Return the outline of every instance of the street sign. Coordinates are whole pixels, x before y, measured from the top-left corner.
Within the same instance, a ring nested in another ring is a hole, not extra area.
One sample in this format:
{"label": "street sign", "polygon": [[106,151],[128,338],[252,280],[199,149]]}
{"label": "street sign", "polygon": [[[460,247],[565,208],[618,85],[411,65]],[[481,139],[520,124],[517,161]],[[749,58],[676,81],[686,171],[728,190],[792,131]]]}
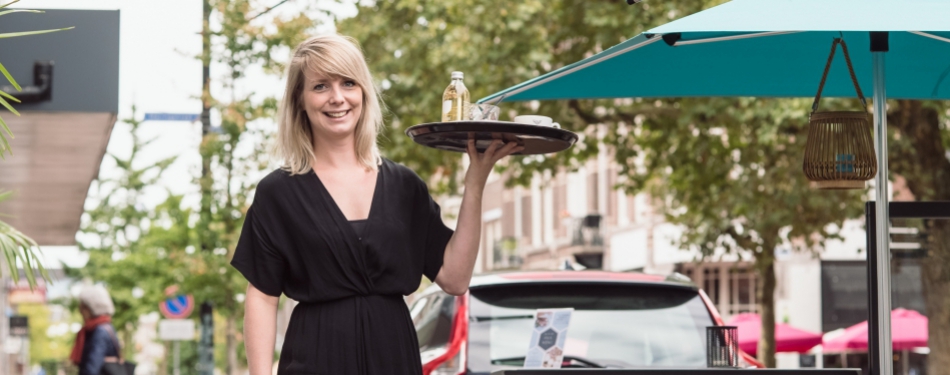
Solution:
{"label": "street sign", "polygon": [[9,317],[9,335],[14,336],[28,336],[29,330],[28,317],[21,315],[14,315]]}
{"label": "street sign", "polygon": [[190,295],[175,295],[166,299],[166,300],[159,304],[160,311],[165,318],[170,319],[184,319],[188,317],[193,310],[194,306],[194,298]]}
{"label": "street sign", "polygon": [[165,113],[146,113],[144,120],[147,121],[177,121],[194,122],[198,120],[200,116],[199,114],[187,114]]}
{"label": "street sign", "polygon": [[188,319],[164,319],[159,321],[159,339],[166,341],[190,341],[195,339],[195,321]]}

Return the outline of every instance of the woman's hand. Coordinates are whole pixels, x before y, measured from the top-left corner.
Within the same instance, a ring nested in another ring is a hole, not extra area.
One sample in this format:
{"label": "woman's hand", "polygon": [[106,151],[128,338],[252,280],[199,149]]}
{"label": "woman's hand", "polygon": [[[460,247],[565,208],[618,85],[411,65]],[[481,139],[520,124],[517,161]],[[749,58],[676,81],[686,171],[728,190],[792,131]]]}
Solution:
{"label": "woman's hand", "polygon": [[500,140],[494,140],[485,151],[484,153],[478,153],[476,148],[474,139],[470,139],[468,142],[467,152],[470,158],[470,164],[466,172],[465,181],[465,185],[466,189],[472,188],[483,189],[490,174],[495,164],[501,159],[514,153],[524,150],[524,146],[520,146],[515,142],[510,142],[505,144]]}

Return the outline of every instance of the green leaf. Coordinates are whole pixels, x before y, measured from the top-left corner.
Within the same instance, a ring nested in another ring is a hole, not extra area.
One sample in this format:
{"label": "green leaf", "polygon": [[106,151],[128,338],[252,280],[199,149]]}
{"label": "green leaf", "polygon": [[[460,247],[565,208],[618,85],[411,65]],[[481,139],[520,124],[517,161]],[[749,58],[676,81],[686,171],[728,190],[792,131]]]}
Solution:
{"label": "green leaf", "polygon": [[11,13],[22,13],[20,12],[27,13],[45,13],[44,11],[36,10],[15,9],[13,10],[9,10],[0,12],[0,16],[2,16]]}
{"label": "green leaf", "polygon": [[[12,150],[6,137],[8,137],[0,130],[0,158],[4,158],[3,155],[5,151],[10,153],[10,155],[13,155]],[[0,118],[0,128],[8,133],[11,139],[13,135],[9,128],[3,120],[4,119]]]}
{"label": "green leaf", "polygon": [[0,91],[0,101],[4,101],[3,97],[4,97],[13,101],[17,103],[21,103],[21,101],[15,97],[3,91]]}
{"label": "green leaf", "polygon": [[4,66],[0,62],[0,73],[2,73],[10,83],[14,86],[17,91],[22,91],[22,89],[15,80],[10,74]]}
{"label": "green leaf", "polygon": [[22,251],[22,257],[24,265],[24,271],[26,275],[29,284],[32,291],[36,286],[35,275],[33,271],[35,268],[32,260],[31,259],[32,252],[30,248],[25,246],[21,247]]}
{"label": "green leaf", "polygon": [[68,27],[68,28],[41,30],[34,31],[18,32],[6,33],[0,34],[0,38],[7,38],[24,36],[42,34],[55,32],[73,29],[74,27]]}
{"label": "green leaf", "polygon": [[0,9],[4,8],[15,3],[19,2],[21,0],[15,0],[6,4],[0,5]]}
{"label": "green leaf", "polygon": [[4,100],[0,100],[0,105],[7,108],[7,109],[13,113],[18,116],[20,115],[9,103]]}
{"label": "green leaf", "polygon": [[12,275],[14,280],[19,280],[19,274],[15,260],[15,254],[18,246],[10,234],[6,233],[6,229],[13,229],[4,223],[0,222],[4,226],[0,228],[0,249],[7,260],[8,266]]}

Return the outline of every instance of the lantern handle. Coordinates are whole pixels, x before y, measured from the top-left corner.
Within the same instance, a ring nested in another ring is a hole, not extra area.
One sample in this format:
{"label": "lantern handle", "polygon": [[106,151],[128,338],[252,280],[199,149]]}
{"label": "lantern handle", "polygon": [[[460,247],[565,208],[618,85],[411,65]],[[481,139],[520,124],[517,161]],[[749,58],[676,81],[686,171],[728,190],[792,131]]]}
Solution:
{"label": "lantern handle", "polygon": [[832,44],[831,50],[820,83],[812,108],[812,113],[816,112],[818,108],[821,95],[824,86],[835,54],[836,48],[839,43],[841,44],[844,56],[853,82],[858,96],[862,103],[864,109],[866,112],[867,102],[861,90],[852,65],[845,41],[841,38],[835,38]]}

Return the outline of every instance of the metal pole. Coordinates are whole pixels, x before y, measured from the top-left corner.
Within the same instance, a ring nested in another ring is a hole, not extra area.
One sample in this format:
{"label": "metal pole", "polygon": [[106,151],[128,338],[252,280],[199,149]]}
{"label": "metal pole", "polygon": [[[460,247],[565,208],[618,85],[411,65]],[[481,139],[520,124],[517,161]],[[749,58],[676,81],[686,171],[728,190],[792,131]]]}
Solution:
{"label": "metal pole", "polygon": [[181,375],[180,368],[180,341],[176,340],[173,342],[174,352],[174,362],[173,375]]}
{"label": "metal pole", "polygon": [[909,375],[909,350],[905,349],[902,352],[902,375]]}
{"label": "metal pole", "polygon": [[[866,260],[867,264],[867,271],[866,275],[867,281],[868,311],[868,323],[869,327],[875,327],[879,326],[879,316],[878,311],[873,307],[878,306],[878,288],[876,275],[878,274],[877,263],[877,256],[878,252],[877,241],[877,232],[876,228],[877,222],[876,205],[876,201],[868,201],[865,206],[865,219],[867,242]],[[879,357],[879,338],[876,330],[868,329],[868,375],[880,375],[878,364],[874,359]]]}
{"label": "metal pole", "polygon": [[198,375],[214,375],[215,364],[214,357],[214,341],[213,337],[214,333],[212,306],[211,302],[205,301],[200,308],[200,318],[201,326],[200,337],[198,345],[198,353],[199,357],[198,370]]}
{"label": "metal pole", "polygon": [[878,298],[877,310],[880,324],[875,328],[878,332],[879,357],[877,359],[879,366],[880,375],[893,375],[893,359],[890,317],[891,305],[890,252],[889,248],[888,175],[885,78],[885,51],[872,52],[873,74],[873,104],[878,172],[875,182],[876,200],[876,217],[877,255],[876,259],[877,271],[876,275]]}

